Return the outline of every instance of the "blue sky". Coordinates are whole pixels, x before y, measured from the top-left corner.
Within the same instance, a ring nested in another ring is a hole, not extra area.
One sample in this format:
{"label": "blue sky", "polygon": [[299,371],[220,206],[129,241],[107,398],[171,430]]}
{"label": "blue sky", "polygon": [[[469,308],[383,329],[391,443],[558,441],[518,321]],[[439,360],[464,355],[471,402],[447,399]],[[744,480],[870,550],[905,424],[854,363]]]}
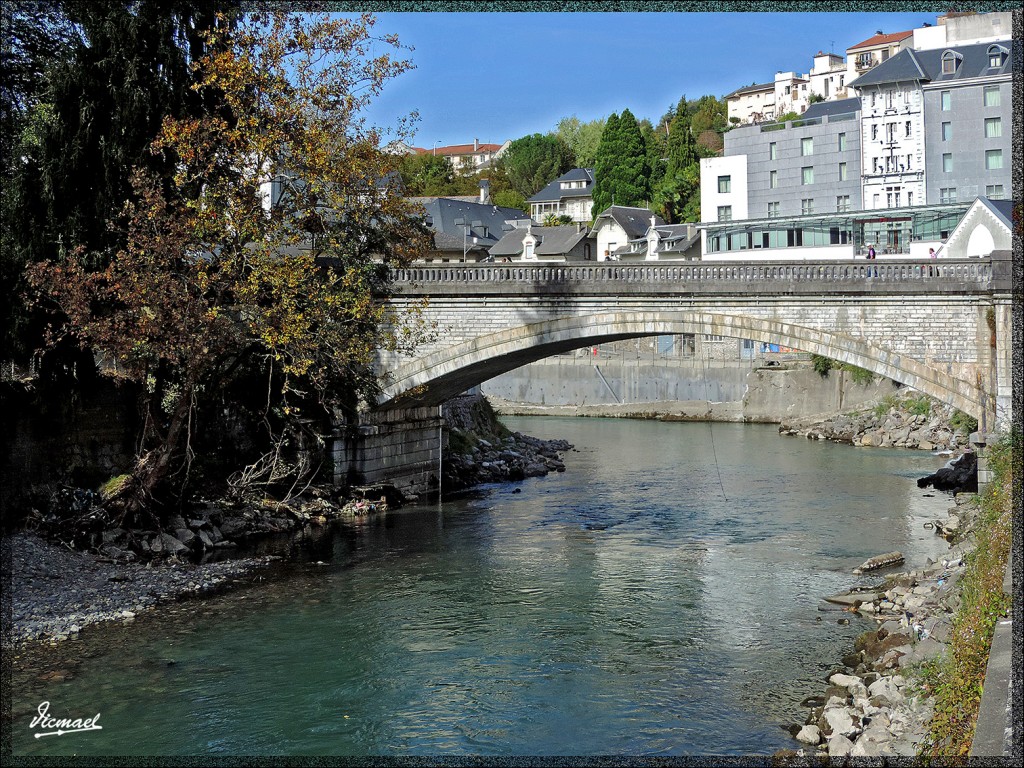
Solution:
{"label": "blue sky", "polygon": [[375,32],[396,34],[415,50],[408,54],[417,68],[390,82],[367,115],[371,123],[393,127],[398,116],[419,111],[414,144],[425,147],[480,141],[496,143],[554,129],[559,119],[574,114],[584,122],[628,109],[637,117],[655,121],[683,96],[724,95],[741,86],[771,81],[778,70],[807,73],[818,50],[840,53],[882,30],[887,33],[914,29],[926,22],[935,24],[941,5],[934,11],[903,13],[862,12],[840,13],[439,13],[379,13]]}

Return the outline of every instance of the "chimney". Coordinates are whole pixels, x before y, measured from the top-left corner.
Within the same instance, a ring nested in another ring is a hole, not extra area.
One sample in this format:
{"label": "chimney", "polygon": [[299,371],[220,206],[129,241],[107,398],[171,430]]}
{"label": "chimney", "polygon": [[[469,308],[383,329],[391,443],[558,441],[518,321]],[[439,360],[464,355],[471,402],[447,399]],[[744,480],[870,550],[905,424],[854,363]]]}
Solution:
{"label": "chimney", "polygon": [[474,140],[474,152],[480,151],[479,150],[479,141],[476,137]]}
{"label": "chimney", "polygon": [[489,180],[485,179],[481,179],[479,183],[479,200],[480,204],[490,204],[489,184]]}

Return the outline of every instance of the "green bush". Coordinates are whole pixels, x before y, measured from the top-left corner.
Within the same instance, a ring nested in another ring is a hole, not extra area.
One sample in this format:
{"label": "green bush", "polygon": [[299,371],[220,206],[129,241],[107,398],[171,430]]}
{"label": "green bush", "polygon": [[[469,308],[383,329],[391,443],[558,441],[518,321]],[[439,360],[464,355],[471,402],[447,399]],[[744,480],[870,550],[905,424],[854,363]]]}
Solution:
{"label": "green bush", "polygon": [[828,357],[814,354],[816,355],[812,355],[812,367],[820,376],[824,378],[828,376],[830,370],[834,367],[835,361]]}
{"label": "green bush", "polygon": [[950,419],[950,426],[957,432],[969,435],[978,429],[978,420],[966,414],[961,411],[957,410]]}

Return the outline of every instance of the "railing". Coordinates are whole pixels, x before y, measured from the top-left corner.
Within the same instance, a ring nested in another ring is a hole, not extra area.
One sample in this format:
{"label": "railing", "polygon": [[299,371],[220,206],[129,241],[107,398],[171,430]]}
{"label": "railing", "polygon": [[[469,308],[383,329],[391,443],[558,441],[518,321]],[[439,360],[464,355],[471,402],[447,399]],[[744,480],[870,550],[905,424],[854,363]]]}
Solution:
{"label": "railing", "polygon": [[620,263],[577,265],[513,264],[424,265],[397,270],[393,275],[395,287],[403,292],[424,293],[447,286],[485,290],[498,287],[549,293],[571,293],[601,286],[626,292],[642,287],[649,290],[714,290],[755,292],[780,290],[780,282],[789,286],[865,288],[883,283],[900,283],[902,288],[926,283],[932,291],[945,286],[950,290],[987,287],[992,278],[992,265],[988,259],[967,259],[914,259],[856,260],[809,262],[699,262],[672,264],[624,265]]}

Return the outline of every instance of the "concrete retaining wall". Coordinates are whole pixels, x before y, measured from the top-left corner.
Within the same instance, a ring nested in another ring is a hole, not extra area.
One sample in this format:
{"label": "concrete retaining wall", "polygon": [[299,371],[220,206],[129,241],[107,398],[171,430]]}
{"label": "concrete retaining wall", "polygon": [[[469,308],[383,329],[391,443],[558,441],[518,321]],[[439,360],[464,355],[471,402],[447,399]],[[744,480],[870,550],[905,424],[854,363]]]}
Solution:
{"label": "concrete retaining wall", "polygon": [[483,383],[481,392],[499,404],[500,412],[537,412],[515,406],[520,405],[562,409],[571,408],[581,415],[627,416],[657,413],[728,421],[779,422],[783,419],[841,412],[877,400],[894,391],[893,381],[877,377],[870,385],[855,383],[849,371],[833,370],[824,378],[809,368],[762,367],[748,360],[704,365],[692,360],[637,361],[633,360],[603,360],[596,364],[573,358],[554,358],[522,367]]}

